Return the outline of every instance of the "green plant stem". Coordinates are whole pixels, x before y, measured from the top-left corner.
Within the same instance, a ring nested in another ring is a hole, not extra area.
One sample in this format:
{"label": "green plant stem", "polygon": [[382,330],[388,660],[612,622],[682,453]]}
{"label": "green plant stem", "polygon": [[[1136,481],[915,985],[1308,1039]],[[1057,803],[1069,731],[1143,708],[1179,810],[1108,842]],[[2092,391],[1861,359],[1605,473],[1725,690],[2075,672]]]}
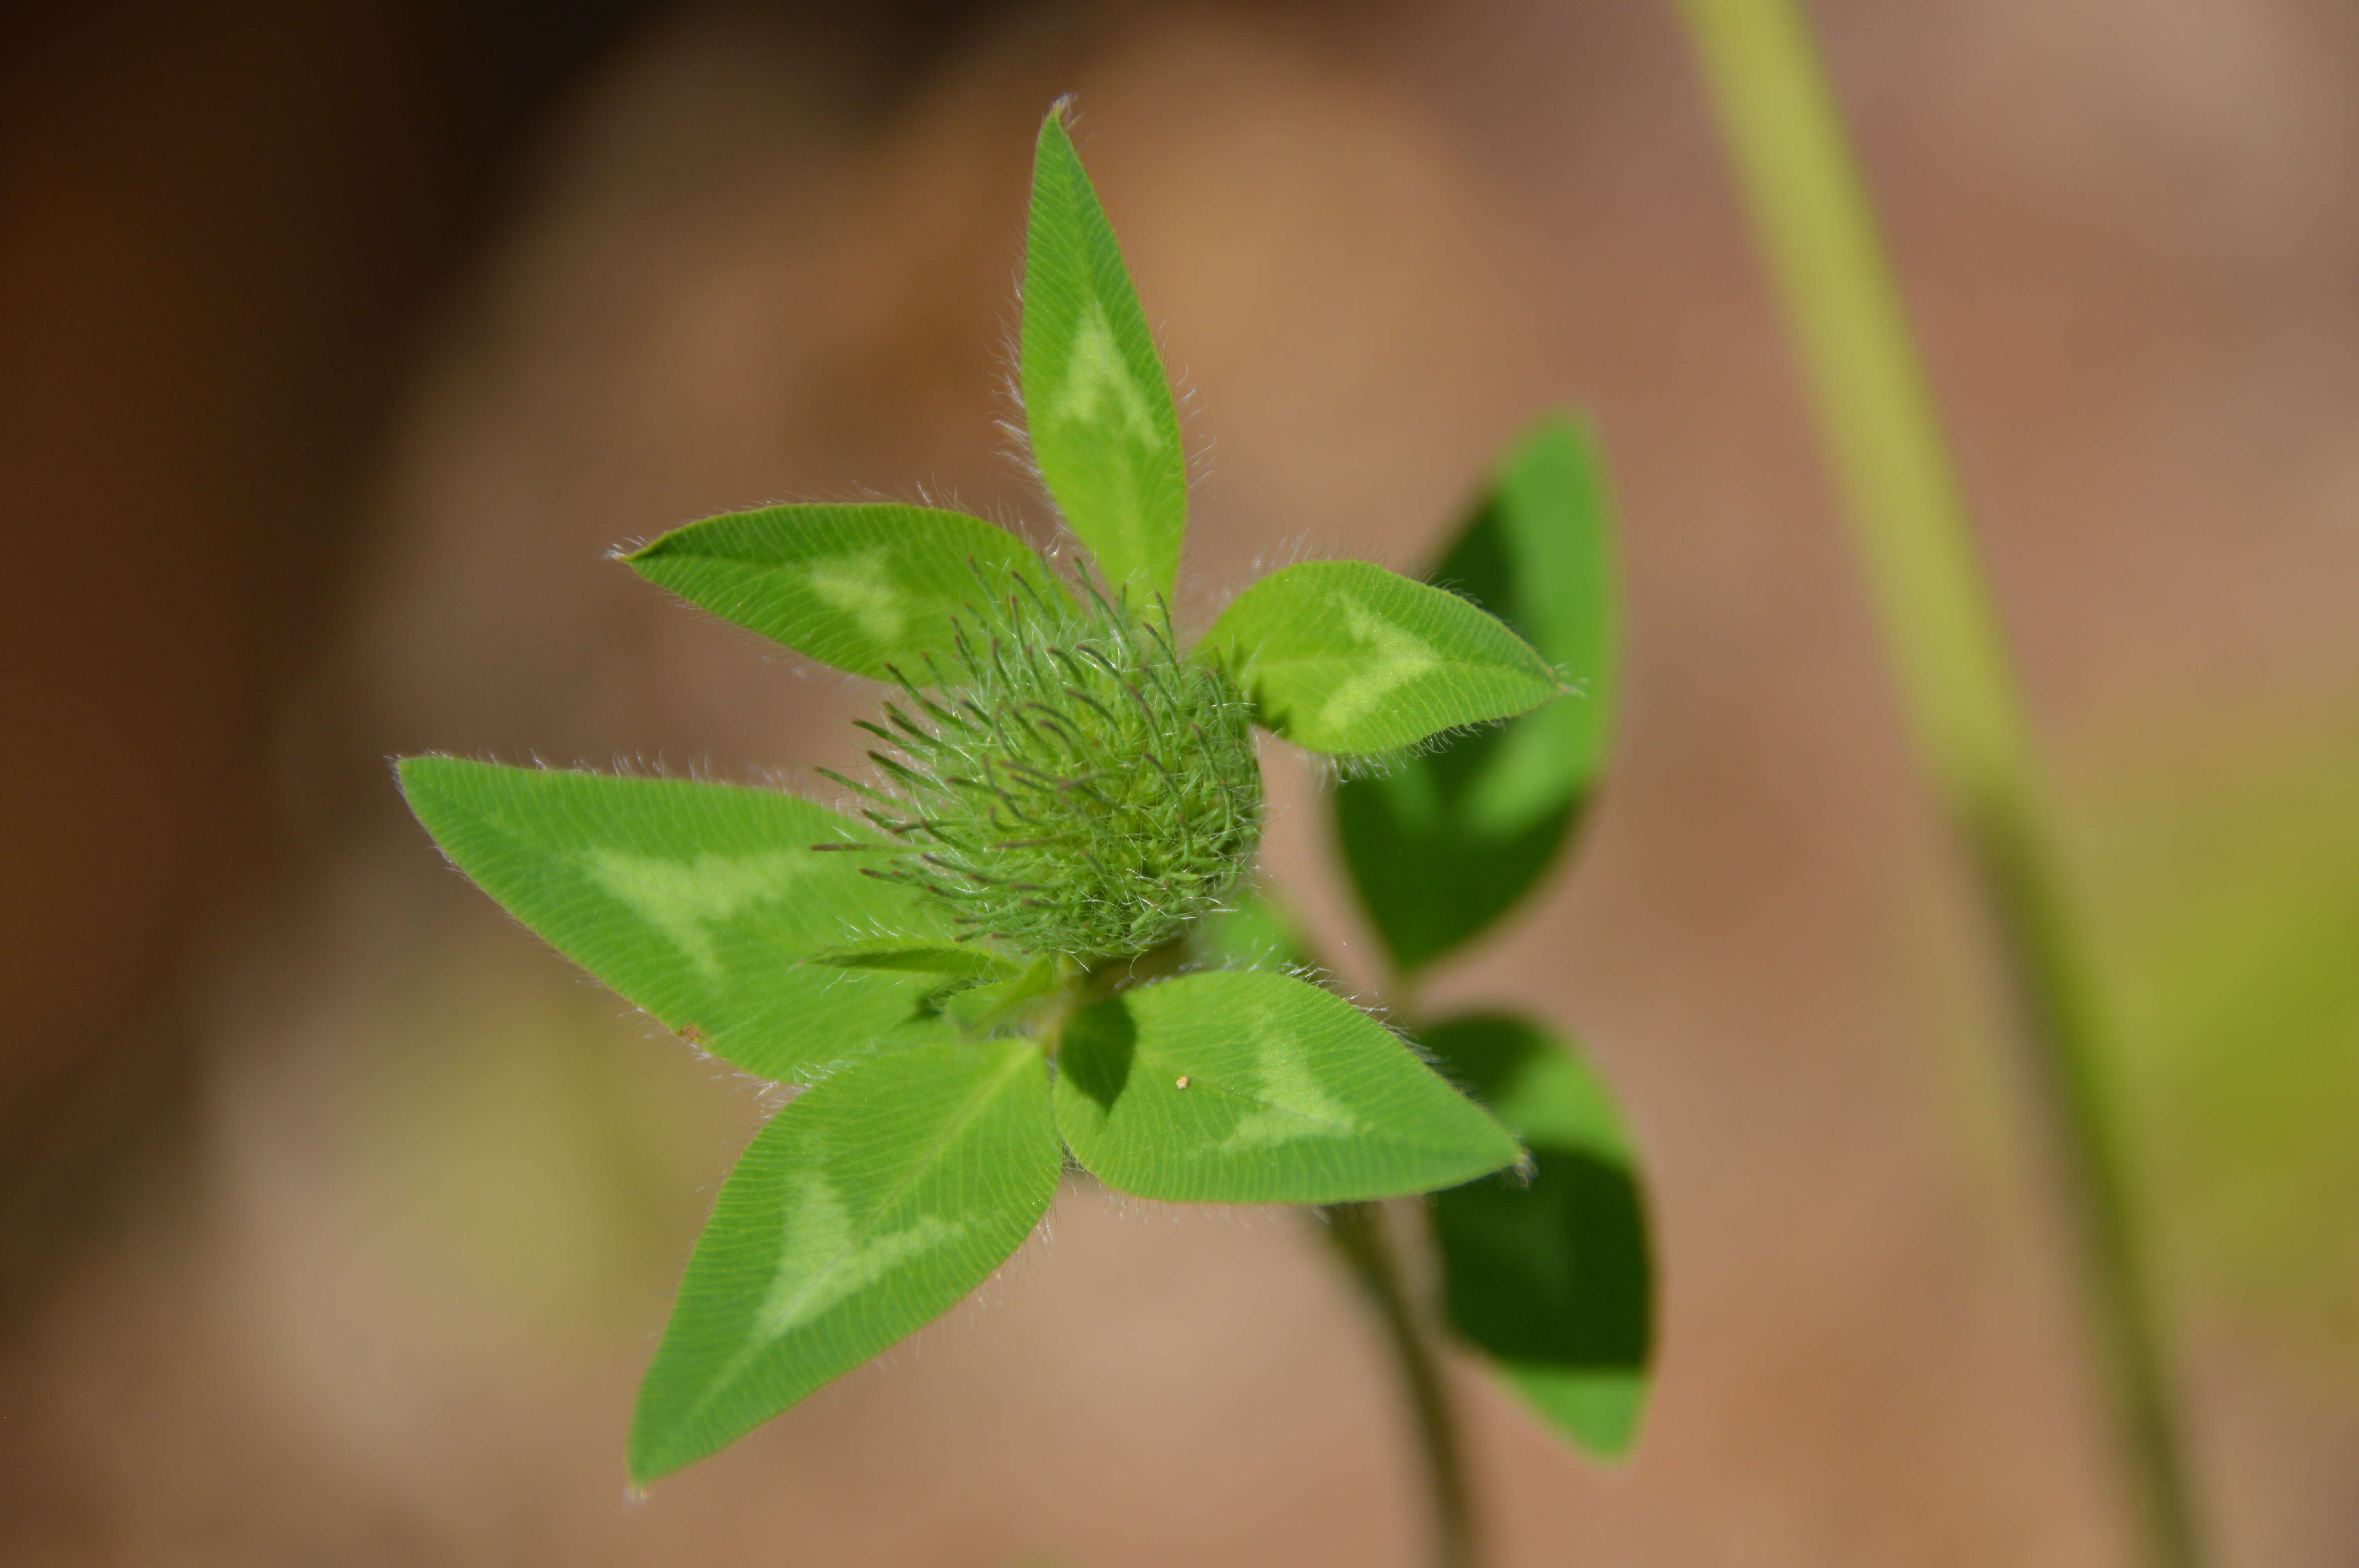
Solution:
{"label": "green plant stem", "polygon": [[1425,1327],[1411,1301],[1384,1225],[1383,1206],[1374,1202],[1334,1206],[1324,1210],[1326,1232],[1355,1281],[1365,1290],[1380,1317],[1411,1404],[1431,1500],[1435,1536],[1433,1560],[1439,1568],[1478,1568],[1481,1552],[1459,1427],[1449,1392]]}
{"label": "green plant stem", "polygon": [[2146,1293],[2124,1155],[2107,1116],[2102,1072],[2109,1035],[2087,968],[2082,933],[2065,896],[2042,790],[1959,481],[1858,168],[1807,19],[1796,0],[1679,0],[1800,357],[1919,748],[1976,864],[2017,994],[2045,1126],[2060,1176],[2124,1459],[2136,1494],[2149,1560],[2170,1568],[2194,1568],[2204,1557],[2183,1470],[2152,1307]]}

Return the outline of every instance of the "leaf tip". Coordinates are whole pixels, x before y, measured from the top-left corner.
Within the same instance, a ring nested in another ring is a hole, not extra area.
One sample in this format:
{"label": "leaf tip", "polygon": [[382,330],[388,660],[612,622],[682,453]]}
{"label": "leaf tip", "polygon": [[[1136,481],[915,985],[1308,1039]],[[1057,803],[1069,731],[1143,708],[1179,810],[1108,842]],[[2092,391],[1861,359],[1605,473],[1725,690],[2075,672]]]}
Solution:
{"label": "leaf tip", "polygon": [[407,798],[412,796],[417,789],[429,775],[452,759],[435,753],[423,754],[394,757],[391,761],[397,786]]}
{"label": "leaf tip", "polygon": [[694,524],[659,534],[651,538],[619,542],[604,552],[603,559],[625,565],[646,576],[646,562],[675,552],[680,535]]}
{"label": "leaf tip", "polygon": [[625,1472],[628,1485],[637,1492],[711,1454],[715,1445],[698,1443],[690,1432],[684,1430],[675,1417],[663,1419],[651,1412],[649,1400],[643,1390],[632,1417],[625,1445]]}
{"label": "leaf tip", "polygon": [[679,1467],[676,1465],[668,1464],[649,1450],[652,1445],[644,1443],[636,1428],[625,1447],[625,1472],[628,1487],[634,1494],[643,1494],[652,1484]]}
{"label": "leaf tip", "polygon": [[[1036,189],[1045,179],[1062,180],[1064,170],[1080,166],[1079,153],[1071,133],[1076,115],[1076,94],[1068,92],[1054,101],[1044,116],[1035,140],[1034,178]],[[1049,172],[1053,169],[1060,172],[1053,176]]]}

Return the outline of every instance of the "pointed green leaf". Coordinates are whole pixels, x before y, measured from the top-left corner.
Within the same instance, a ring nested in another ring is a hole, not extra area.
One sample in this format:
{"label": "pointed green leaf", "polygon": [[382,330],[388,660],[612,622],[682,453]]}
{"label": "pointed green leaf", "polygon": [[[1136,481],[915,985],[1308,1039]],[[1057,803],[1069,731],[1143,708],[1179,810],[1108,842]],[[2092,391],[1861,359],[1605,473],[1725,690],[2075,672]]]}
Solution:
{"label": "pointed green leaf", "polygon": [[1646,1399],[1652,1339],[1653,1270],[1636,1163],[1623,1123],[1603,1078],[1567,1044],[1535,1023],[1504,1015],[1462,1017],[1420,1030],[1419,1042],[1525,1141],[1535,1161],[1531,1180],[1484,1180],[1436,1195],[1432,1210],[1450,1320],[1462,1336],[1489,1354],[1506,1381],[1552,1426],[1597,1456],[1626,1454],[1635,1438]]}
{"label": "pointed green leaf", "polygon": [[1259,720],[1310,751],[1364,755],[1412,745],[1440,732],[1527,712],[1557,697],[1561,685],[1545,660],[1505,624],[1466,600],[1366,562],[1316,560],[1286,568],[1256,582],[1230,604],[1205,636],[1198,654],[1220,660],[1256,703]]}
{"label": "pointed green leaf", "polygon": [[984,1279],[1027,1237],[1053,1197],[1063,1157],[1049,1115],[1043,1059],[1036,1043],[934,1044],[857,1063],[791,1102],[754,1139],[724,1185],[691,1258],[668,1326],[641,1389],[629,1439],[629,1470],[642,1483],[710,1454],[946,1311]]}
{"label": "pointed green leaf", "polygon": [[1187,514],[1185,460],[1169,384],[1114,234],[1066,130],[1062,103],[1049,113],[1038,134],[1027,239],[1020,341],[1020,383],[1032,455],[1049,492],[1109,584],[1170,599]]}
{"label": "pointed green leaf", "polygon": [[1346,781],[1337,791],[1337,823],[1344,857],[1362,903],[1400,971],[1412,974],[1491,925],[1539,881],[1582,815],[1609,752],[1618,682],[1618,587],[1609,504],[1594,438],[1582,425],[1559,415],[1543,421],[1518,441],[1431,579],[1496,613],[1570,681],[1570,696],[1495,729],[1462,735],[1382,774]]}
{"label": "pointed green leaf", "polygon": [[744,1070],[772,1079],[809,1078],[884,1040],[916,1019],[919,1003],[939,981],[929,976],[808,965],[800,961],[817,951],[892,932],[923,946],[949,941],[929,910],[903,887],[859,874],[871,855],[814,850],[819,843],[875,842],[875,836],[817,804],[778,792],[711,784],[506,767],[440,756],[403,760],[398,775],[411,809],[455,864],[519,920],[636,1005]]}
{"label": "pointed green leaf", "polygon": [[1026,590],[1061,598],[1064,590],[1031,548],[1004,530],[963,514],[907,504],[787,505],[718,516],[675,530],[623,557],[636,571],[706,610],[842,671],[887,680],[894,665],[919,684],[927,684],[925,657],[952,653],[954,620],[974,621],[976,605]]}
{"label": "pointed green leaf", "polygon": [[1206,971],[1150,985],[1081,1009],[1062,1030],[1053,1099],[1059,1127],[1076,1159],[1107,1185],[1140,1196],[1176,1202],[1327,1204],[1396,1196],[1451,1185],[1516,1163],[1521,1151],[1501,1126],[1423,1064],[1399,1039],[1352,1003],[1303,981],[1276,973]]}

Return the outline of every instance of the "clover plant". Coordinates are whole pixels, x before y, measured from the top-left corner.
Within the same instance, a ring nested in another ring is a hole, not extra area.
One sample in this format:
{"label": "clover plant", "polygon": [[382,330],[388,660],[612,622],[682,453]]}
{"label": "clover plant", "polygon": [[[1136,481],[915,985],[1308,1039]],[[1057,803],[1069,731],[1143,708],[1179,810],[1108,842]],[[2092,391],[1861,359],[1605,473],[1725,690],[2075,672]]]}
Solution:
{"label": "clover plant", "polygon": [[904,504],[782,505],[682,526],[621,557],[645,578],[807,658],[884,684],[864,777],[831,773],[832,805],[773,789],[411,757],[397,769],[410,807],[453,862],[518,919],[666,1027],[754,1077],[800,1087],[748,1145],[719,1195],[637,1399],[626,1458],[642,1484],[707,1456],[939,1315],[990,1275],[1033,1232],[1069,1163],[1127,1195],[1186,1203],[1341,1206],[1431,1192],[1449,1319],[1560,1427],[1603,1453],[1627,1442],[1647,1348],[1647,1263],[1626,1140],[1597,1079],[1540,1025],[1495,1013],[1393,1027],[1319,983],[1251,879],[1265,816],[1256,729],[1348,763],[1340,819],[1348,864],[1404,986],[1495,918],[1534,883],[1581,811],[1606,747],[1614,635],[1608,537],[1586,437],[1555,420],[1523,443],[1431,585],[1353,560],[1298,563],[1247,587],[1191,642],[1170,613],[1188,500],[1180,426],[1145,316],[1058,107],[1038,132],[1027,232],[1018,373],[1031,459],[1069,535],[1048,553],[975,516]]}

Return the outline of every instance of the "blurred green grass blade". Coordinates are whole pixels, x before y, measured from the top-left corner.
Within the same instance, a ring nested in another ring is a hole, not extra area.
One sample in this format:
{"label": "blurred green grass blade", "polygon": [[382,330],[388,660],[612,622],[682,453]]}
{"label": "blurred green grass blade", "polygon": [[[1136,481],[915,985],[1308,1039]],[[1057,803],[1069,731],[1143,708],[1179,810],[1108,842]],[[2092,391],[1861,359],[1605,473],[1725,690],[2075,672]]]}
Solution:
{"label": "blurred green grass blade", "polygon": [[1108,1186],[1140,1196],[1174,1202],[1326,1204],[1402,1195],[1454,1184],[1516,1163],[1521,1152],[1504,1128],[1424,1065],[1397,1037],[1350,1002],[1301,980],[1277,974],[1234,970],[1202,972],[1144,987],[1083,1008],[1064,1025],[1053,1098],[1058,1125],[1076,1159]]}
{"label": "blurred green grass blade", "polygon": [[887,680],[895,665],[916,684],[928,685],[925,655],[951,656],[954,619],[976,622],[975,607],[1017,591],[1020,577],[1038,594],[1062,599],[1063,590],[1030,547],[1004,530],[964,514],[909,505],[880,503],[789,505],[722,515],[671,531],[623,558],[638,573],[706,610],[836,669]]}
{"label": "blurred green grass blade", "polygon": [[1804,8],[1793,0],[1679,0],[1799,357],[1836,481],[1840,484],[1886,642],[1908,699],[1908,716],[1940,785],[1966,811],[2019,790],[2028,760],[2019,703],[1977,548],[1964,492],[1868,193]]}
{"label": "blurred green grass blade", "polygon": [[2055,843],[2055,828],[1973,529],[1970,509],[1856,155],[1806,8],[1797,0],[1679,0],[1805,376],[1919,751],[1980,870],[2017,997],[2086,1294],[2106,1396],[2151,1563],[2196,1568],[2210,1556],[2187,1462],[2161,1314],[2149,1289],[2128,1151],[2112,1116],[2107,1076],[2114,1025],[2088,969],[2087,937]]}
{"label": "blurred green grass blade", "polygon": [[1436,1195],[1431,1212],[1442,1263],[1446,1308],[1456,1332],[1488,1354],[1505,1381],[1555,1429],[1599,1458],[1620,1457],[1633,1445],[1646,1400],[1652,1343],[1653,1270],[1643,1200],[1632,1146],[1605,1083],[1569,1044],[1529,1020],[1477,1014],[1427,1026],[1418,1036],[1444,1071],[1464,1085],[1527,1142],[1536,1168],[1528,1184],[1506,1179],[1477,1182]]}
{"label": "blurred green grass blade", "polygon": [[1063,1155],[1049,1115],[1042,1053],[1030,1042],[935,1044],[857,1063],[789,1103],[750,1144],[724,1185],[691,1259],[665,1334],[641,1389],[629,1439],[629,1471],[642,1484],[708,1455],[945,1312],[994,1271],[1028,1236],[1054,1195]]}
{"label": "blurred green grass blade", "polygon": [[1172,396],[1142,309],[1112,230],[1069,135],[1061,101],[1045,119],[1038,137],[1026,249],[1019,354],[1019,377],[1032,455],[1047,489],[1109,585],[1171,598],[1186,518],[1186,466]]}
{"label": "blurred green grass blade", "polygon": [[1288,567],[1259,579],[1231,603],[1206,634],[1198,655],[1218,659],[1256,703],[1259,721],[1307,750],[1334,754],[1378,753],[1419,743],[1440,732],[1525,713],[1548,702],[1564,689],[1546,660],[1505,624],[1462,599],[1363,561],[1313,561]]}
{"label": "blurred green grass blade", "polygon": [[1561,414],[1542,420],[1510,449],[1473,513],[1430,577],[1499,616],[1568,679],[1571,695],[1496,728],[1462,735],[1377,775],[1346,781],[1337,789],[1337,825],[1343,858],[1362,903],[1400,972],[1412,974],[1479,935],[1514,907],[1544,877],[1583,813],[1608,758],[1618,697],[1620,630],[1617,557],[1601,453],[1586,427]]}
{"label": "blurred green grass blade", "polygon": [[891,932],[918,946],[947,943],[931,914],[903,888],[859,874],[869,855],[814,851],[820,842],[875,841],[873,835],[817,804],[783,793],[703,783],[509,767],[444,757],[416,757],[398,764],[408,806],[453,862],[512,914],[630,1001],[743,1070],[774,1080],[807,1079],[908,1027],[936,979],[926,976],[802,963],[818,951]]}

